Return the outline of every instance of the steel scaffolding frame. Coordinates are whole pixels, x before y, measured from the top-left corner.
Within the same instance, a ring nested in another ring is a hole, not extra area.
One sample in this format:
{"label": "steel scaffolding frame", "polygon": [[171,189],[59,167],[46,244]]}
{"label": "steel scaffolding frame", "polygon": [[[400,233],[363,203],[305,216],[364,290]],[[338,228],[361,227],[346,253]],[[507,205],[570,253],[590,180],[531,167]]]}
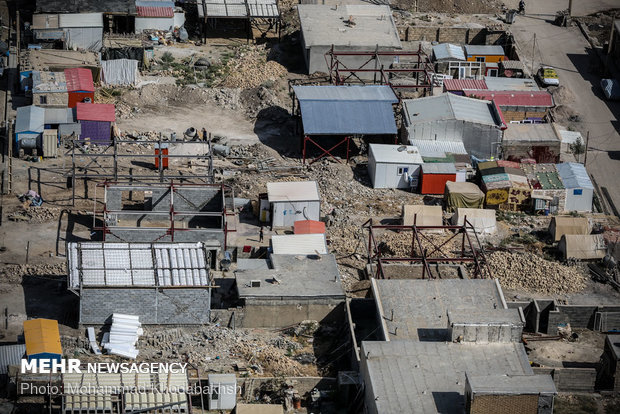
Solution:
{"label": "steel scaffolding frame", "polygon": [[[473,278],[493,278],[487,263],[484,249],[472,224],[465,217],[463,225],[421,226],[416,225],[418,215],[414,215],[414,225],[376,225],[371,218],[362,225],[362,229],[367,229],[369,235],[367,249],[368,264],[376,266],[375,278],[385,279],[383,265],[388,263],[399,262],[418,263],[422,264],[422,278],[434,278],[430,270],[429,264],[449,263],[450,264],[469,263],[474,265]],[[405,257],[385,257],[376,238],[375,230],[382,230],[412,231],[410,255]],[[447,230],[454,231],[454,234],[442,243],[438,245],[425,234],[424,230]],[[459,255],[454,256],[452,252],[444,252],[443,248],[452,240],[461,235],[461,246]],[[430,253],[422,244],[423,239],[434,248]],[[473,232],[476,245],[472,242],[469,232]],[[420,254],[416,255],[416,248]]]}
{"label": "steel scaffolding frame", "polygon": [[[432,77],[434,70],[433,66],[428,56],[422,49],[421,44],[416,52],[394,51],[379,51],[378,48],[372,52],[354,51],[336,51],[333,44],[329,51],[325,53],[325,58],[329,71],[330,82],[336,85],[343,85],[352,79],[364,84],[369,82],[360,78],[357,73],[373,73],[373,78],[372,83],[377,84],[388,85],[393,88],[423,89],[431,93],[433,84]],[[413,62],[414,68],[386,68],[380,61],[380,56],[405,57],[413,57],[417,58],[417,62]],[[390,75],[395,74],[406,74],[408,73],[412,74],[416,81],[415,85],[405,85],[393,84]],[[339,58],[349,56],[367,57],[367,60],[357,68],[350,68]],[[420,84],[420,75],[423,75],[423,82]]]}

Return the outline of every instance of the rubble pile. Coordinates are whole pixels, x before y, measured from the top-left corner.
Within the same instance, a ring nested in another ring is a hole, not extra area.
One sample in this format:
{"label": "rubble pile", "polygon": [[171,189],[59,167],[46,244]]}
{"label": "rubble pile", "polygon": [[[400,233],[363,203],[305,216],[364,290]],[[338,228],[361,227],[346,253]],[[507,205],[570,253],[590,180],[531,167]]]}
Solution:
{"label": "rubble pile", "polygon": [[487,256],[487,261],[493,274],[505,289],[515,289],[544,294],[557,294],[579,292],[586,287],[586,278],[577,268],[564,265],[546,260],[532,253],[515,253],[498,251]]}
{"label": "rubble pile", "polygon": [[30,276],[46,278],[57,278],[60,280],[66,277],[67,272],[66,268],[66,264],[63,260],[63,262],[52,264],[28,265],[6,264],[0,268],[0,283],[21,283],[24,276]]}
{"label": "rubble pile", "polygon": [[257,46],[255,47],[244,47],[237,50],[236,56],[228,61],[227,65],[230,75],[226,77],[221,86],[232,88],[241,88],[246,89],[251,88],[255,88],[269,81],[275,81],[287,75],[287,69],[275,61],[267,61],[267,54],[264,47]]}
{"label": "rubble pile", "polygon": [[61,208],[47,207],[43,207],[31,206],[16,211],[8,215],[8,219],[12,221],[23,221],[35,223],[42,223],[55,220],[59,218],[61,212]]}
{"label": "rubble pile", "polygon": [[[438,252],[433,252],[436,246],[441,246],[441,252],[446,253],[451,257],[460,254],[462,237],[457,236],[448,241],[455,233],[445,231],[442,233],[434,233],[426,231],[419,235],[420,242],[427,251],[427,255],[431,257],[438,257],[442,254]],[[400,232],[390,231],[385,231],[376,238],[377,244],[385,243],[386,250],[386,254],[395,257],[407,257],[411,255],[411,251],[413,235],[412,231],[405,230]],[[414,244],[414,256],[422,256],[416,240]]]}

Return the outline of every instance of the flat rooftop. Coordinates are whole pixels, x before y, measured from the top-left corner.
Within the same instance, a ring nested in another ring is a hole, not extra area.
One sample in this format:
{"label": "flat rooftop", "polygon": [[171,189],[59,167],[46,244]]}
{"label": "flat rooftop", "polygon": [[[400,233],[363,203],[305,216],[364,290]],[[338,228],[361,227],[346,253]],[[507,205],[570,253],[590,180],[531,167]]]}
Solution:
{"label": "flat rooftop", "polygon": [[465,392],[466,374],[472,376],[509,375],[533,375],[524,347],[519,343],[468,344],[460,343],[401,341],[379,342],[366,342],[362,342],[362,371],[367,373],[366,393],[371,393],[366,401],[376,406],[376,412],[384,414],[412,412],[423,413],[456,413],[461,414],[465,412]]}
{"label": "flat rooftop", "polygon": [[[345,295],[334,254],[318,255],[287,255],[271,254],[269,268],[265,268],[265,263],[252,264],[250,259],[240,263],[235,275],[238,294],[241,299],[285,299],[335,298],[344,299]],[[253,259],[262,262],[266,261],[263,259]],[[259,286],[252,287],[253,283]]]}
{"label": "flat rooftop", "polygon": [[[99,67],[98,54],[94,52],[50,49],[32,49],[27,51],[27,60],[31,70],[48,71],[60,71],[67,68],[86,67]],[[27,67],[21,70],[28,70]]]}
{"label": "flat rooftop", "polygon": [[509,124],[507,129],[504,131],[503,142],[522,142],[526,143],[547,142],[560,144],[560,138],[557,134],[553,124]]}
{"label": "flat rooftop", "polygon": [[505,309],[503,294],[497,283],[491,279],[406,280],[400,279],[378,280],[373,279],[371,283],[374,296],[378,307],[383,316],[384,336],[391,341],[395,340],[438,341],[451,340],[448,328],[448,311],[452,314],[454,319],[459,319],[459,313],[468,314],[470,322],[475,322],[475,312],[484,313],[493,311],[497,309]]}
{"label": "flat rooftop", "polygon": [[[390,7],[385,5],[346,5],[336,6],[301,4],[297,6],[304,41],[307,48],[314,46],[362,46],[371,47],[374,51],[375,46],[401,49],[402,47]],[[352,22],[348,22],[351,17]]]}

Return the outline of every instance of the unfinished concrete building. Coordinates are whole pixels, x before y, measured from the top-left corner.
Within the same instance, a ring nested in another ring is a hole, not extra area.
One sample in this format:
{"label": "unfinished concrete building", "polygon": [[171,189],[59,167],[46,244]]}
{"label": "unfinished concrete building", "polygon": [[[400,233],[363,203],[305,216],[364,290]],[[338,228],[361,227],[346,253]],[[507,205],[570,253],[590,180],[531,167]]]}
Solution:
{"label": "unfinished concrete building", "polygon": [[204,324],[210,322],[211,292],[212,279],[208,267],[210,253],[203,243],[121,243],[81,242],[68,244],[67,264],[69,289],[80,297],[79,322],[85,324],[104,325],[113,313],[138,315],[142,324]]}
{"label": "unfinished concrete building", "polygon": [[273,254],[267,259],[239,259],[238,268],[235,274],[237,295],[244,306],[244,316],[242,326],[247,327],[282,327],[297,324],[305,320],[314,320],[324,322],[341,320],[345,295],[335,257],[331,254],[293,255]]}
{"label": "unfinished concrete building", "polygon": [[215,259],[227,244],[227,235],[230,231],[228,220],[233,213],[233,191],[224,185],[171,183],[139,184],[118,184],[108,183],[104,184],[104,193],[103,228],[97,229],[103,231],[103,241],[132,242],[201,242],[211,252],[212,266],[216,265]]}

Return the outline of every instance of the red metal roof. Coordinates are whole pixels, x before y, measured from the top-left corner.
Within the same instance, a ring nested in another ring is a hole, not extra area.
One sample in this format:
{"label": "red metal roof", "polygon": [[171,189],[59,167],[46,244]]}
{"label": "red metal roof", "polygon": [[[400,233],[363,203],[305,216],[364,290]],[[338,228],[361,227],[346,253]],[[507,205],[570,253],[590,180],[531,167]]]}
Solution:
{"label": "red metal roof", "polygon": [[66,80],[67,90],[69,92],[75,92],[79,91],[94,92],[94,85],[93,80],[92,73],[89,69],[83,68],[72,68],[64,70]]}
{"label": "red metal roof", "polygon": [[136,6],[137,15],[140,17],[156,17],[167,18],[174,17],[174,12],[173,8],[169,7],[140,6]]}
{"label": "red metal roof", "polygon": [[461,91],[469,89],[488,89],[485,80],[465,79],[444,79],[443,83],[444,87],[444,91]]}
{"label": "red metal roof", "polygon": [[553,103],[552,95],[546,91],[501,91],[479,90],[464,90],[465,94],[470,97],[474,96],[482,99],[495,101],[499,106],[529,106],[552,107]]}
{"label": "red metal roof", "polygon": [[115,106],[112,104],[88,103],[77,103],[77,120],[98,121],[102,121],[115,122]]}
{"label": "red metal roof", "polygon": [[325,223],[319,221],[309,220],[302,220],[294,222],[294,234],[318,234],[316,233],[324,234],[326,230]]}

